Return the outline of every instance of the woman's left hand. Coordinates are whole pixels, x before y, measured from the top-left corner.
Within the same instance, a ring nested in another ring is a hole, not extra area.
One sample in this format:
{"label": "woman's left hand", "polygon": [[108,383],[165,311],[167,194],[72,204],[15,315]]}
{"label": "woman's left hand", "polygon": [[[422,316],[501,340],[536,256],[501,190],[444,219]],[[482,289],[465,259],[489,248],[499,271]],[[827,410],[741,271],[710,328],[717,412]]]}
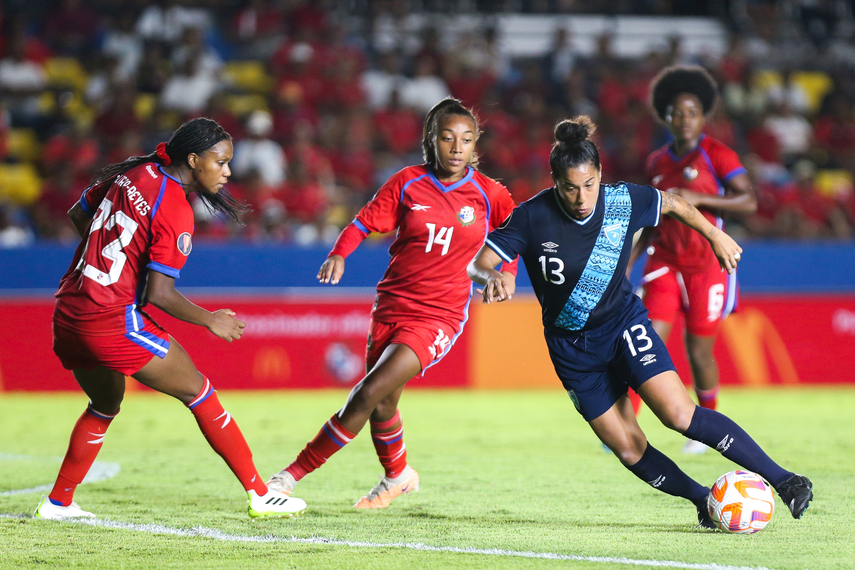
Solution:
{"label": "woman's left hand", "polygon": [[732,274],[741,258],[742,249],[729,235],[719,229],[710,239],[710,243],[722,269],[728,272],[728,274]]}

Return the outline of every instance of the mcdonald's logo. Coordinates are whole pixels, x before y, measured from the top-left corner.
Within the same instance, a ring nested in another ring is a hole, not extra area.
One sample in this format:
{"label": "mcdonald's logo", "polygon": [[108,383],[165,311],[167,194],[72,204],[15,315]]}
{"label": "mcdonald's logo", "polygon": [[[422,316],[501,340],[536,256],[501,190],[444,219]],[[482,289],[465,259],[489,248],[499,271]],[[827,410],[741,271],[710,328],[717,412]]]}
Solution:
{"label": "mcdonald's logo", "polygon": [[770,364],[773,366],[782,384],[799,384],[799,377],[788,350],[779,333],[766,314],[750,306],[730,315],[722,324],[722,337],[725,341],[742,384],[758,386],[771,384]]}
{"label": "mcdonald's logo", "polygon": [[270,346],[260,348],[255,354],[252,372],[253,382],[265,384],[269,383],[284,384],[290,379],[291,373],[290,359],[286,351],[279,347]]}

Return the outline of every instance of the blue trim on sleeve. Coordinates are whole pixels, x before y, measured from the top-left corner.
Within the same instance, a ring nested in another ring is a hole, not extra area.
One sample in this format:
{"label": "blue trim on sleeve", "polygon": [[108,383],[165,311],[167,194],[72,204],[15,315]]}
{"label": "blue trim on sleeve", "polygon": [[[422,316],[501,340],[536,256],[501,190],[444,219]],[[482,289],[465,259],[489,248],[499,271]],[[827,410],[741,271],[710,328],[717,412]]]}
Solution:
{"label": "blue trim on sleeve", "polygon": [[177,279],[179,278],[180,270],[176,269],[154,261],[150,261],[146,266],[148,268]]}
{"label": "blue trim on sleeve", "polygon": [[655,227],[659,225],[661,221],[662,194],[661,190],[654,188],[657,197],[656,218],[655,222],[652,227]]}
{"label": "blue trim on sleeve", "polygon": [[359,219],[354,218],[353,222],[352,222],[358,229],[364,233],[368,234],[372,233],[363,223],[358,220]]}
{"label": "blue trim on sleeve", "polygon": [[745,173],[747,174],[747,170],[745,167],[741,166],[735,169],[726,175],[725,176],[723,180],[726,182],[733,178],[734,177],[740,174]]}
{"label": "blue trim on sleeve", "polygon": [[80,199],[80,204],[82,209],[84,213],[90,217],[94,217],[96,210],[93,210],[89,205],[86,199],[86,197],[91,187],[84,189]]}
{"label": "blue trim on sleeve", "polygon": [[513,259],[506,253],[496,244],[489,239],[485,239],[485,244],[487,245],[494,251],[507,263],[513,262]]}

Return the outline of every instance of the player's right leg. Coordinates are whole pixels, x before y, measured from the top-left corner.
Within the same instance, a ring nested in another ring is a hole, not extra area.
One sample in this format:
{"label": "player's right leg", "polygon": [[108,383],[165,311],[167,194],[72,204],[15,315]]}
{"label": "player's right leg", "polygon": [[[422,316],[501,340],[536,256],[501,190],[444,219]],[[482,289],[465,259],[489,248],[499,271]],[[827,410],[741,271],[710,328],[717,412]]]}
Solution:
{"label": "player's right leg", "polygon": [[194,416],[203,434],[211,446],[224,460],[248,493],[248,510],[251,517],[289,517],[301,514],[306,509],[306,503],[300,499],[289,497],[268,487],[261,478],[254,464],[251,451],[237,424],[229,413],[224,410],[212,385],[195,367],[187,353],[171,336],[169,350],[163,358],[156,357],[131,376],[143,384],[180,400],[186,405]]}
{"label": "player's right leg", "polygon": [[125,375],[98,365],[93,370],[77,369],[73,371],[75,378],[90,400],[86,410],[79,418],[72,431],[68,447],[54,486],[49,495],[42,498],[34,514],[35,518],[58,519],[96,516],[91,513],[83,510],[72,500],[77,486],[81,483],[93,464],[102,446],[106,432],[112,420],[118,413],[124,395],[125,383]]}
{"label": "player's right leg", "polygon": [[327,421],[315,437],[308,443],[291,464],[270,479],[268,483],[272,488],[284,493],[290,493],[293,488],[304,476],[320,467],[335,453],[341,449],[359,433],[380,403],[392,394],[399,393],[407,382],[421,370],[421,363],[415,352],[408,346],[401,344],[391,344],[383,352],[377,363],[367,375],[353,388],[344,407]]}

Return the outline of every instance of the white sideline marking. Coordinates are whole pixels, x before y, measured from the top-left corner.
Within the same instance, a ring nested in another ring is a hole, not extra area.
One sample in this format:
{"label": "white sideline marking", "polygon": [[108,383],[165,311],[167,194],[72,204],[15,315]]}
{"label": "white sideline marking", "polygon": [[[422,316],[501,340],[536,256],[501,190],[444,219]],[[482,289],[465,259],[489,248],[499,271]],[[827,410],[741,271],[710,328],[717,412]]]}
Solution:
{"label": "white sideline marking", "polygon": [[[713,563],[687,563],[675,561],[639,560],[620,557],[605,557],[572,555],[544,552],[520,551],[500,549],[485,549],[444,546],[434,546],[421,543],[373,543],[369,542],[329,539],[315,536],[306,538],[269,535],[257,536],[232,534],[199,526],[188,529],[177,528],[154,524],[138,524],[121,522],[98,518],[92,519],[83,518],[61,522],[157,534],[163,534],[187,537],[200,537],[229,542],[282,543],[311,544],[365,548],[392,548],[434,552],[442,552],[537,559],[566,560],[665,568],[676,568],[696,570],[772,570],[766,567],[732,566]],[[17,515],[0,513],[0,518],[12,518],[19,519],[30,518],[30,515]]]}
{"label": "white sideline marking", "polygon": [[[120,464],[116,463],[102,462],[96,460],[83,480],[81,484],[97,482],[115,477],[121,470]],[[13,490],[4,491],[0,492],[0,496],[7,496],[32,493],[40,493],[49,491],[54,487],[52,483],[25,489]],[[50,457],[42,457],[23,455],[0,454],[0,461],[10,461],[41,460],[62,462],[62,458]]]}

